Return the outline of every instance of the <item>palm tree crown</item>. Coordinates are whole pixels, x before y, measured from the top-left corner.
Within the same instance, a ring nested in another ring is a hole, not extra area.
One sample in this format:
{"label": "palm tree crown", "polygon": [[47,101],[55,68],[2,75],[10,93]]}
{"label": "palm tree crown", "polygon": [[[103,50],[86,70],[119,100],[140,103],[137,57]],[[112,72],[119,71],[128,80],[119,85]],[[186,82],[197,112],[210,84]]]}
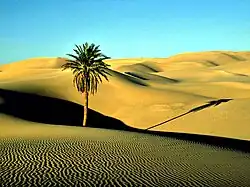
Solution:
{"label": "palm tree crown", "polygon": [[107,72],[109,65],[107,64],[103,61],[110,58],[101,53],[101,49],[100,51],[99,46],[100,45],[96,46],[92,43],[90,46],[88,43],[86,43],[81,46],[82,45],[75,45],[76,49],[73,49],[76,54],[77,55],[70,54],[66,54],[69,56],[73,58],[73,60],[68,59],[66,64],[62,65],[63,70],[67,69],[71,69],[73,72],[74,76],[73,83],[76,87],[78,91],[82,93],[86,92],[90,93],[94,95],[97,91],[98,84],[102,82],[102,77],[104,77],[108,82],[108,78],[107,75],[111,75]]}

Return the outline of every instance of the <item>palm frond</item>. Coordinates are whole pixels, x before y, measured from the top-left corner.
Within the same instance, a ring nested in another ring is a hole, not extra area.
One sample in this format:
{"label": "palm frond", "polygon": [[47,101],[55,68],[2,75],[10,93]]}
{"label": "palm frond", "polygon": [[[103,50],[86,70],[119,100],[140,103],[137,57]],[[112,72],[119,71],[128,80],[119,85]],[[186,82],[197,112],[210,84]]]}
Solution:
{"label": "palm frond", "polygon": [[76,87],[78,91],[82,93],[87,92],[88,92],[94,95],[97,92],[98,86],[102,81],[103,78],[108,81],[108,75],[112,75],[108,72],[110,65],[107,64],[103,61],[111,58],[101,53],[101,50],[99,49],[100,45],[90,44],[90,46],[87,42],[81,45],[75,45],[76,48],[72,50],[76,53],[74,54],[67,54],[68,56],[72,58],[73,59],[68,59],[66,64],[62,65],[62,70],[69,69],[72,71],[74,76],[73,81],[74,86]]}
{"label": "palm frond", "polygon": [[[74,60],[75,61],[78,62],[76,61],[80,62],[81,61],[81,57],[78,55],[78,56],[71,54],[65,54],[68,55],[70,57],[71,57],[76,60]],[[70,60],[72,63],[73,60]],[[67,61],[68,61],[68,60],[67,59]]]}

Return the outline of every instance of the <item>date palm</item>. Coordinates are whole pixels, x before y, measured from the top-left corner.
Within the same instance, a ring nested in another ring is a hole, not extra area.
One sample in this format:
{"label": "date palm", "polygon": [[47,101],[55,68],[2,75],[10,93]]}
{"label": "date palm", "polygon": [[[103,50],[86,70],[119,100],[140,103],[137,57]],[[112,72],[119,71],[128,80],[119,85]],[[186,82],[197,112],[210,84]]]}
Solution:
{"label": "date palm", "polygon": [[101,53],[101,49],[100,51],[99,46],[92,43],[90,46],[87,42],[85,44],[81,45],[75,45],[76,48],[72,50],[76,53],[74,54],[67,54],[68,56],[72,58],[73,59],[68,59],[66,64],[62,65],[62,70],[70,69],[72,72],[74,77],[73,80],[73,85],[77,88],[78,92],[79,92],[84,95],[84,111],[83,126],[86,126],[87,122],[88,104],[89,94],[93,95],[97,92],[98,84],[102,82],[102,78],[105,78],[108,82],[108,75],[110,75],[107,70],[110,65],[107,64],[103,61],[110,58]]}

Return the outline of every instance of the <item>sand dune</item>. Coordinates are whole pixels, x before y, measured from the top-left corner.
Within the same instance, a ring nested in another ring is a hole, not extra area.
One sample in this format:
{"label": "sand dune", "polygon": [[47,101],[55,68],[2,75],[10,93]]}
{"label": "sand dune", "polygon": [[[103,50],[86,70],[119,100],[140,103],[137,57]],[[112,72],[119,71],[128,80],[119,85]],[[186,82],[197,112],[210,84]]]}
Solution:
{"label": "sand dune", "polygon": [[213,66],[217,66],[242,61],[249,59],[249,52],[242,52],[224,51],[209,51],[205,52],[187,53],[177,55],[172,57],[168,58],[168,62],[181,62],[186,61],[197,62],[205,64],[209,64]]}
{"label": "sand dune", "polygon": [[218,67],[214,67],[214,69],[219,69],[230,72],[235,74],[239,74],[249,76],[250,61],[248,60],[240,62],[236,63],[233,63],[225,65],[220,66]]}
{"label": "sand dune", "polygon": [[[195,115],[186,116],[159,128],[165,131],[170,131],[196,133],[202,133],[220,136],[228,136],[223,129],[235,129],[236,123],[229,118],[234,118],[239,123],[246,126],[248,118],[245,113],[237,112],[233,112],[247,107],[247,102],[241,102],[241,99],[248,99],[250,92],[250,80],[248,76],[250,72],[248,69],[250,57],[249,52],[212,51],[208,52],[202,52],[181,54],[168,58],[113,59],[106,61],[112,66],[110,81],[102,84],[96,96],[90,98],[90,108],[103,114],[119,119],[129,126],[143,129],[180,114],[205,103],[212,100],[227,98],[235,99],[226,105],[240,107],[235,109],[232,106],[227,108],[230,117],[222,117],[220,106],[208,109],[195,113]],[[66,61],[62,58],[34,58],[1,66],[0,83],[1,88],[36,94],[68,100],[79,104],[83,104],[83,98],[75,89],[72,85],[72,75],[70,71],[62,72],[59,67]],[[235,133],[228,132],[229,137],[249,139],[250,128],[242,128]],[[189,119],[188,123],[193,125],[186,125],[185,119]],[[203,124],[203,127],[195,128],[198,124]],[[207,119],[205,125],[203,119]]]}
{"label": "sand dune", "polygon": [[[107,60],[112,66],[110,81],[100,85],[100,89],[96,96],[90,98],[90,108],[106,115],[116,118],[133,127],[140,128],[146,128],[165,120],[185,112],[208,101],[225,98],[235,99],[226,105],[233,106],[235,102],[242,106],[238,110],[246,105],[239,100],[249,98],[250,88],[248,73],[249,59],[249,53],[242,52],[212,51],[210,52],[189,53],[177,55],[169,58],[149,59],[151,58]],[[72,87],[72,76],[70,71],[61,72],[60,67],[66,60],[62,58],[34,58],[1,66],[0,83],[1,88],[59,98],[71,101],[79,104],[83,104],[83,97]],[[160,130],[169,131],[200,133],[222,136],[227,136],[227,132],[219,129],[235,129],[236,123],[226,117],[223,121],[215,119],[221,119],[220,107],[215,107],[197,113],[191,117],[184,117],[161,127]],[[242,122],[246,125],[247,118],[244,113],[239,113],[234,114],[231,110],[237,110],[230,106],[227,110],[238,123]],[[233,133],[228,132],[229,137],[249,139],[245,134],[250,133],[250,128],[239,130]],[[199,128],[195,127],[204,122],[202,119],[206,119],[207,124]],[[188,123],[193,125],[186,125],[185,119],[189,119]]]}
{"label": "sand dune", "polygon": [[[225,137],[236,137],[242,139],[250,140],[249,135],[248,126],[249,128],[249,117],[248,113],[250,104],[250,99],[236,99],[238,100],[233,100],[215,107],[208,108],[196,113],[193,113],[177,120],[172,121],[167,124],[163,125],[159,127],[155,128],[155,130],[164,130],[168,129],[168,131],[177,132],[188,132],[197,134],[213,134],[218,135]],[[182,124],[190,124],[185,126]]]}
{"label": "sand dune", "polygon": [[65,62],[65,58],[59,58],[61,57],[55,58],[50,58],[42,57],[40,58],[33,58],[16,62],[11,63],[7,64],[1,66],[0,70],[2,71],[9,70],[13,70],[30,69],[30,68],[32,69],[36,68],[39,69],[56,68],[60,68],[62,64],[66,63]]}
{"label": "sand dune", "polygon": [[[250,140],[249,116],[250,104],[250,52],[211,51],[205,52],[180,54],[169,58],[150,58],[116,59],[106,60],[111,66],[109,81],[100,85],[98,93],[94,96],[90,96],[89,124],[87,128],[82,128],[83,106],[83,98],[72,85],[72,73],[68,71],[61,71],[60,66],[65,62],[65,58],[34,58],[0,66],[0,183],[8,186],[19,186],[28,181],[31,185],[46,186],[57,184],[62,180],[61,185],[68,186],[80,185],[89,186],[106,184],[132,186],[140,185],[157,186],[249,186],[249,150],[249,141],[229,140],[224,138],[232,138],[244,140]],[[153,126],[157,126],[146,133],[143,129]],[[217,137],[226,137],[221,139]]]}

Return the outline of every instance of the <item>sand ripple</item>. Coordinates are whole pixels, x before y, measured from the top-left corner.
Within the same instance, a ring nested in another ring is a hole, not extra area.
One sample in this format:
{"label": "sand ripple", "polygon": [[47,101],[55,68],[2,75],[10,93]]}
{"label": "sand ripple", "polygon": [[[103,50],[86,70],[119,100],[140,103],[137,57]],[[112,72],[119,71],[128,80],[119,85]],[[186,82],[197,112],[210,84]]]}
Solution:
{"label": "sand ripple", "polygon": [[111,131],[110,135],[103,136],[99,138],[86,138],[86,136],[69,137],[27,138],[23,138],[17,137],[0,139],[0,180],[2,185],[7,186],[70,186],[103,186],[107,185],[116,186],[220,186],[250,186],[250,154],[233,151],[175,139],[150,135],[142,135],[138,133],[119,133],[115,131]]}

